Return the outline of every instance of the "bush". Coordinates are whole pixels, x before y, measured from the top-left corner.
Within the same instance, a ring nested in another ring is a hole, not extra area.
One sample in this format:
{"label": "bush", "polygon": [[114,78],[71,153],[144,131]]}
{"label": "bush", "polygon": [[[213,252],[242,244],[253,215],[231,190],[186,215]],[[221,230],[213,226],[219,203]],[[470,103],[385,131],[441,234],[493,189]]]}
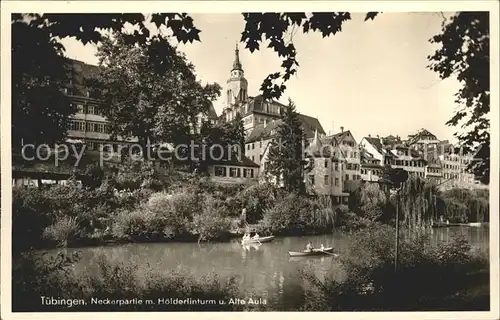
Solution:
{"label": "bush", "polygon": [[274,206],[266,210],[264,214],[263,225],[270,231],[276,234],[283,234],[287,233],[298,234],[305,234],[310,228],[314,228],[314,217],[313,215],[314,207],[310,200],[306,197],[291,193],[277,199]]}
{"label": "bush", "polygon": [[[313,297],[303,308],[310,310],[425,310],[436,306],[435,302],[440,301],[442,307],[444,299],[454,299],[455,293],[465,290],[476,281],[475,271],[481,268],[487,268],[488,264],[484,258],[473,255],[464,238],[456,238],[451,243],[432,248],[426,235],[417,233],[409,237],[403,237],[400,241],[398,272],[394,273],[394,229],[386,226],[375,226],[351,233],[351,242],[348,253],[339,259],[346,275],[341,279],[333,275],[326,275],[324,280],[303,270],[303,276],[314,286],[308,294]],[[461,308],[460,303],[455,302],[455,308]],[[480,303],[484,306],[489,302],[485,300]]]}
{"label": "bush", "polygon": [[78,222],[76,218],[72,217],[62,216],[63,217],[58,217],[55,223],[45,228],[43,232],[43,238],[57,243],[58,246],[66,246],[72,243],[79,237],[80,233],[80,227]]}
{"label": "bush", "polygon": [[[98,258],[96,267],[77,274],[72,267],[79,259],[79,255],[69,256],[61,253],[56,257],[51,259],[36,257],[31,255],[15,261],[13,269],[13,312],[54,311],[214,311],[235,310],[242,309],[237,305],[219,304],[219,300],[228,301],[232,298],[238,297],[239,291],[234,277],[227,278],[223,282],[216,274],[209,274],[196,277],[188,272],[157,270],[143,264],[111,262],[103,255]],[[89,302],[91,298],[108,299],[132,299],[137,298],[143,300],[150,299],[157,303],[158,298],[215,300],[214,304],[136,304],[121,305],[115,304],[94,304],[78,305],[69,309],[64,305],[41,305],[40,296],[53,297],[60,299],[83,299]]]}
{"label": "bush", "polygon": [[212,197],[206,197],[204,201],[201,213],[194,213],[193,220],[191,227],[192,234],[198,235],[198,241],[218,239],[229,236],[228,235],[231,224],[231,220],[225,212],[227,209],[224,204]]}

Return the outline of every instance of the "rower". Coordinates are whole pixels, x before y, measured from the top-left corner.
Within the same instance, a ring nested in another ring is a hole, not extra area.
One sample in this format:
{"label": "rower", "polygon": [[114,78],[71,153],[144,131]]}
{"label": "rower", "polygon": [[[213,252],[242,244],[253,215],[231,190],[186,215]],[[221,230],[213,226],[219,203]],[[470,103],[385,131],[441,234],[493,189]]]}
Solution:
{"label": "rower", "polygon": [[323,244],[321,244],[320,250],[323,251],[325,250],[325,248]]}
{"label": "rower", "polygon": [[313,249],[313,247],[311,242],[310,240],[306,246],[306,251],[311,252]]}
{"label": "rower", "polygon": [[253,238],[253,239],[258,240],[259,238],[259,236],[257,232],[256,233]]}
{"label": "rower", "polygon": [[243,237],[243,240],[247,240],[251,238],[250,237],[248,233],[245,233]]}

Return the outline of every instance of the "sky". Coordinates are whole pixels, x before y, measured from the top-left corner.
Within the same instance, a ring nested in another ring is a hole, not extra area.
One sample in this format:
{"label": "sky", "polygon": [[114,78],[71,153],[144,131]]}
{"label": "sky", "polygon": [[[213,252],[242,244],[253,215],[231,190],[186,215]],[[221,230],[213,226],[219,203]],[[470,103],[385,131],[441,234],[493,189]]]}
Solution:
{"label": "sky", "polygon": [[[297,58],[300,65],[297,73],[287,82],[287,89],[280,101],[286,104],[289,97],[295,102],[298,112],[318,118],[327,133],[338,133],[341,127],[352,132],[358,142],[365,136],[375,136],[398,135],[404,138],[422,128],[426,128],[442,140],[456,141],[452,135],[458,129],[445,125],[457,107],[454,97],[459,88],[459,83],[454,79],[441,80],[436,73],[426,68],[429,63],[427,59],[439,46],[428,42],[432,36],[440,33],[443,17],[442,13],[382,13],[372,21],[364,22],[364,14],[353,14],[352,20],[345,22],[341,32],[327,38],[318,33],[303,34],[299,31],[294,34],[293,41],[298,53]],[[234,58],[234,50],[244,28],[244,21],[241,14],[192,14],[195,26],[201,30],[200,36],[201,42],[183,45],[179,44],[178,49],[186,54],[187,58],[194,64],[198,78],[203,82],[218,82],[225,90]],[[258,96],[262,80],[269,74],[281,70],[279,57],[264,44],[261,50],[251,53],[240,43],[240,57],[248,84],[249,96]],[[73,38],[62,39],[68,57],[97,65],[97,46],[89,44],[84,46]],[[226,99],[224,94],[213,104],[220,115]]]}

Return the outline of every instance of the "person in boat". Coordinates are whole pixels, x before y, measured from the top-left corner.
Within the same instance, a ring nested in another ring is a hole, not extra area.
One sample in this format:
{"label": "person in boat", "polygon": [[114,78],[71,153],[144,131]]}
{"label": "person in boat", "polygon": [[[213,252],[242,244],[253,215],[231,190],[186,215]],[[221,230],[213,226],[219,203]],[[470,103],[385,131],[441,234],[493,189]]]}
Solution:
{"label": "person in boat", "polygon": [[258,233],[256,232],[254,236],[253,237],[254,240],[258,240],[260,237]]}
{"label": "person in boat", "polygon": [[249,240],[250,238],[249,234],[247,233],[245,233],[242,240],[245,241],[245,240]]}
{"label": "person in boat", "polygon": [[321,244],[320,250],[323,251],[325,250],[325,248],[323,244]]}
{"label": "person in boat", "polygon": [[312,252],[313,250],[314,249],[312,244],[310,240],[306,246],[306,251],[308,252]]}

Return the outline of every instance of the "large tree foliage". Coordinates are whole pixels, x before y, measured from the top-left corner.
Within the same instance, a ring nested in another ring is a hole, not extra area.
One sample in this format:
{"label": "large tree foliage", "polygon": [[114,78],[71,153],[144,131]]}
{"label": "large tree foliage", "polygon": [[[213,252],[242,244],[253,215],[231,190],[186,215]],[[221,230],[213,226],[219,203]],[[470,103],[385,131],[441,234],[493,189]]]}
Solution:
{"label": "large tree foliage", "polygon": [[[99,30],[108,30],[122,33],[124,25],[129,24],[135,27],[134,31],[124,35],[127,42],[143,44],[149,41],[151,45],[149,46],[150,56],[154,57],[153,62],[157,68],[165,68],[168,62],[164,55],[170,50],[166,42],[171,35],[181,43],[200,41],[200,30],[195,27],[192,17],[185,13],[155,13],[146,15],[133,13],[127,14],[17,14],[12,17],[17,20],[29,18],[33,25],[41,26],[49,32],[52,37],[74,37],[83,43],[100,43],[103,37]],[[292,39],[286,40],[287,36],[298,30],[304,33],[319,32],[325,37],[335,34],[340,31],[344,22],[351,19],[351,14],[347,12],[318,12],[314,13],[242,13],[245,23],[241,38],[242,42],[246,43],[246,48],[253,52],[260,49],[261,44],[268,41],[268,47],[272,48],[282,59],[282,66],[283,72],[277,72],[269,75],[262,83],[261,88],[264,98],[280,98],[286,88],[285,84],[296,71],[299,65],[296,57],[297,53],[293,43]],[[168,31],[153,34],[147,26],[150,21],[158,28],[162,27]],[[374,18],[378,13],[370,12],[366,14],[365,21]]]}
{"label": "large tree foliage", "polygon": [[103,113],[110,122],[111,135],[129,138],[138,137],[140,145],[145,146],[148,141],[154,144],[168,141],[175,144],[180,143],[187,143],[190,139],[190,131],[199,113],[207,114],[212,101],[220,94],[220,86],[216,84],[202,86],[196,79],[193,66],[166,41],[165,45],[169,47],[165,59],[167,68],[160,70],[153,67],[149,54],[151,45],[149,41],[136,45],[128,44],[125,37],[116,33],[113,37],[103,38],[97,54],[99,58],[99,72],[91,81],[91,87],[98,89],[98,97],[103,100],[108,107],[103,109]]}
{"label": "large tree foliage", "polygon": [[[241,37],[241,41],[246,43],[246,47],[252,52],[259,50],[261,45],[266,41],[269,42],[267,47],[272,48],[282,60],[281,66],[283,71],[268,75],[261,85],[261,89],[265,98],[280,98],[286,87],[285,83],[296,73],[299,66],[297,59],[297,52],[293,42],[293,32],[300,31],[305,34],[311,31],[321,33],[323,37],[334,35],[342,30],[342,24],[352,18],[350,12],[329,12],[303,13],[299,12],[297,13],[242,13],[245,20],[245,27]],[[373,18],[378,14],[375,12],[370,12],[366,14],[365,21]]]}
{"label": "large tree foliage", "polygon": [[304,192],[303,171],[302,173],[303,163],[303,147],[305,136],[299,119],[296,110],[295,104],[290,100],[282,117],[282,123],[278,126],[276,136],[270,147],[267,164],[266,172],[275,177],[278,183],[282,182],[286,191]]}
{"label": "large tree foliage", "polygon": [[13,22],[12,27],[12,146],[15,150],[20,147],[21,142],[37,144],[44,143],[53,143],[64,139],[69,125],[69,117],[75,111],[70,105],[69,101],[61,90],[67,79],[67,75],[62,54],[62,46],[51,38],[47,30],[34,27],[22,22]]}
{"label": "large tree foliage", "polygon": [[441,33],[433,37],[430,41],[441,46],[433,55],[428,57],[431,63],[429,67],[443,79],[455,76],[461,84],[461,88],[456,94],[456,101],[461,107],[446,124],[456,127],[460,125],[464,132],[457,132],[456,135],[463,146],[473,151],[479,144],[480,150],[475,156],[482,161],[472,163],[472,167],[477,175],[481,176],[483,182],[489,183],[490,153],[490,124],[488,115],[490,110],[490,60],[489,12],[458,12],[448,20],[444,22]]}

